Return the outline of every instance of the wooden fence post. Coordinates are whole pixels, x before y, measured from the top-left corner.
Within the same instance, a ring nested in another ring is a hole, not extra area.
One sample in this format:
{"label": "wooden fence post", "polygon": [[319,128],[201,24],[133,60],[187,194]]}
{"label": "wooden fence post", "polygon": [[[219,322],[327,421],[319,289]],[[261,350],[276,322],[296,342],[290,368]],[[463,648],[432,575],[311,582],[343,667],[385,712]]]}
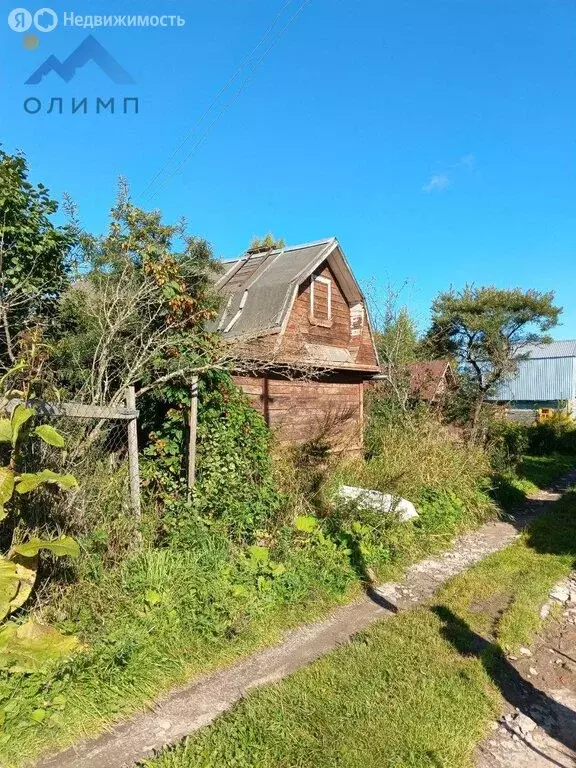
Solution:
{"label": "wooden fence post", "polygon": [[191,400],[189,418],[189,436],[188,459],[187,488],[187,500],[191,501],[192,490],[195,484],[196,464],[197,419],[198,397],[198,375],[192,376],[191,391]]}
{"label": "wooden fence post", "polygon": [[[130,491],[132,506],[134,513],[137,518],[141,517],[140,481],[139,470],[138,442],[137,429],[137,418],[131,418],[128,423],[128,443],[129,465]],[[125,397],[127,409],[136,410],[135,387],[131,386],[126,389]]]}

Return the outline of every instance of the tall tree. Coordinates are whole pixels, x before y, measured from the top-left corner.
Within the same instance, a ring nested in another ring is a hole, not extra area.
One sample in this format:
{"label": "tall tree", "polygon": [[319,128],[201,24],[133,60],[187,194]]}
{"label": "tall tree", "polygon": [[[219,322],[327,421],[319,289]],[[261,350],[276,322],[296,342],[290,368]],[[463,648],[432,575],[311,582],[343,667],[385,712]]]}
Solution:
{"label": "tall tree", "polygon": [[74,235],[70,226],[57,227],[50,218],[58,209],[58,204],[50,197],[48,189],[41,184],[34,185],[28,181],[29,170],[25,159],[21,154],[12,155],[0,150],[0,368],[8,369],[15,360],[15,340],[19,333],[32,323],[48,325],[54,320],[58,299],[68,283],[71,250],[74,243]]}
{"label": "tall tree", "polygon": [[436,346],[438,354],[445,354],[447,350],[452,350],[461,367],[470,377],[474,385],[475,399],[472,416],[472,440],[476,437],[483,403],[502,379],[515,374],[525,346],[530,343],[544,343],[550,340],[546,333],[557,324],[562,309],[554,305],[554,294],[532,290],[524,291],[520,288],[504,290],[491,286],[483,287],[466,286],[461,292],[451,291],[439,294],[432,306],[432,328],[428,335],[428,343],[433,350]]}
{"label": "tall tree", "polygon": [[416,325],[406,308],[402,307],[398,312],[390,310],[386,314],[384,326],[376,331],[376,345],[381,363],[395,364],[399,366],[409,364],[418,360],[419,343]]}
{"label": "tall tree", "polygon": [[215,313],[217,301],[212,289],[210,275],[218,269],[209,245],[202,239],[187,235],[184,222],[165,224],[159,211],[146,212],[132,204],[126,185],[121,182],[117,201],[111,212],[108,233],[100,238],[82,237],[84,273],[66,292],[61,303],[61,321],[68,331],[56,348],[60,370],[75,395],[95,404],[116,404],[122,400],[126,386],[137,384],[147,390],[165,381],[189,378],[190,373],[212,365],[216,341],[215,336],[205,331],[205,324]]}

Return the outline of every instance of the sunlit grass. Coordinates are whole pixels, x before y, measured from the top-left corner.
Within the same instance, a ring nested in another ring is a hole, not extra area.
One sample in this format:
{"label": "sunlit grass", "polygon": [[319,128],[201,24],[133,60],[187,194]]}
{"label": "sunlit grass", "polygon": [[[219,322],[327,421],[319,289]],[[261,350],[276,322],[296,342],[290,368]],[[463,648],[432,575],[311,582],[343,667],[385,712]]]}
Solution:
{"label": "sunlit grass", "polygon": [[[436,596],[432,605],[393,618],[356,637],[354,641],[276,685],[254,692],[227,714],[177,748],[146,764],[151,768],[359,768],[471,768],[473,751],[502,705],[499,690],[491,675],[494,657],[500,647],[511,649],[530,642],[542,623],[538,612],[551,587],[573,569],[576,556],[576,494],[570,494],[509,548],[490,557],[448,583]],[[464,649],[450,640],[449,630],[460,632]],[[482,651],[473,640],[480,635],[486,642]]]}

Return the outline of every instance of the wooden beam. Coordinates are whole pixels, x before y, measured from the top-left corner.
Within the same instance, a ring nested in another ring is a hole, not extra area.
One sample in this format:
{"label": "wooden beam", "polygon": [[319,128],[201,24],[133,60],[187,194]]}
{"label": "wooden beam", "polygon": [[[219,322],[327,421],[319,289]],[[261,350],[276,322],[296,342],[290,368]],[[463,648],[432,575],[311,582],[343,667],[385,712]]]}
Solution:
{"label": "wooden beam", "polygon": [[189,419],[189,438],[188,461],[187,486],[187,496],[189,502],[191,500],[192,490],[195,484],[196,470],[196,453],[197,431],[198,388],[198,375],[192,376],[191,393],[191,399]]}
{"label": "wooden beam", "polygon": [[[27,404],[35,409],[38,415],[45,417],[66,417],[82,419],[103,419],[131,421],[138,418],[139,412],[135,407],[115,407],[97,406],[66,402],[56,403],[49,403],[36,400],[32,400]],[[17,404],[24,404],[23,400],[13,399],[0,404],[0,411],[11,411]]]}

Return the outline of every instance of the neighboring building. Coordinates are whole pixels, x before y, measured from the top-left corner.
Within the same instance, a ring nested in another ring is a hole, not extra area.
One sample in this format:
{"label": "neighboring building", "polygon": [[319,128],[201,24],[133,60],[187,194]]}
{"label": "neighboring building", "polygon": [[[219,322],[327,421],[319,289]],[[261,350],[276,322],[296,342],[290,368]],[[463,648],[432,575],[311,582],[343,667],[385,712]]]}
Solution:
{"label": "neighboring building", "polygon": [[413,363],[409,365],[410,381],[410,393],[413,398],[430,403],[441,400],[443,396],[456,389],[457,383],[450,361],[446,360],[436,360]]}
{"label": "neighboring building", "polygon": [[378,360],[364,298],[337,240],[333,239],[271,250],[255,249],[238,259],[224,263],[225,271],[215,284],[226,297],[222,310],[213,327],[240,349],[243,357],[252,361],[254,370],[235,377],[235,382],[243,388],[282,442],[300,443],[323,436],[338,450],[360,451],[363,439],[363,382],[379,372]]}
{"label": "neighboring building", "polygon": [[514,410],[533,411],[542,408],[561,408],[567,406],[571,413],[576,416],[576,339],[545,344],[523,346],[519,353],[528,357],[519,361],[519,369],[515,376],[501,383],[497,393],[491,399],[507,405]]}
{"label": "neighboring building", "polygon": [[[458,385],[451,363],[447,360],[434,360],[411,363],[400,366],[397,375],[403,385],[407,384],[407,394],[410,400],[425,402],[430,404],[441,402],[444,396],[455,391]],[[366,389],[377,392],[381,396],[389,396],[391,389],[385,385],[387,365],[383,362],[381,377],[364,382]]]}

